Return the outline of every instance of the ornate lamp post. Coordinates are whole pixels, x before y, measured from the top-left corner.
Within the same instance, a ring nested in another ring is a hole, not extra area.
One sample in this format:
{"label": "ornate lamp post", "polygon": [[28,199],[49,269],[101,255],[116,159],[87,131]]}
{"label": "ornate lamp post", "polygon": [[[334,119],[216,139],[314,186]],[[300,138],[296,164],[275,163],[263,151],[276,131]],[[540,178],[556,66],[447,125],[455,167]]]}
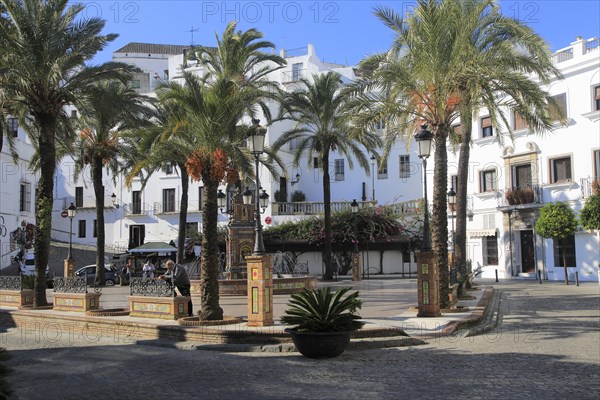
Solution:
{"label": "ornate lamp post", "polygon": [[73,219],[76,213],[76,206],[71,202],[70,205],[66,210],[66,215],[69,219],[70,223],[69,240],[69,248],[67,258],[64,262],[64,276],[69,277],[74,276],[74,268],[75,262],[72,256],[72,241],[73,223]]}
{"label": "ornate lamp post", "polygon": [[427,130],[427,125],[422,125],[421,129],[415,136],[415,140],[418,146],[418,156],[422,159],[423,169],[424,193],[424,208],[423,239],[421,247],[421,251],[417,253],[418,269],[417,273],[418,283],[418,317],[437,317],[441,316],[439,293],[439,265],[435,253],[431,251],[431,241],[429,221],[429,212],[427,192],[427,179],[426,160],[431,154],[431,150],[433,138],[433,134]]}
{"label": "ornate lamp post", "polygon": [[431,240],[429,224],[427,186],[427,159],[431,154],[431,150],[433,138],[433,134],[427,130],[427,125],[422,125],[421,129],[414,137],[418,147],[418,156],[422,159],[424,187],[424,215],[423,230],[424,228],[422,245],[421,249],[424,251],[431,249]]}
{"label": "ornate lamp post", "polygon": [[375,201],[375,188],[374,184],[375,180],[375,166],[376,160],[375,155],[372,155],[370,159],[371,161],[372,182],[372,199],[374,203]]}
{"label": "ornate lamp post", "polygon": [[455,242],[454,233],[454,210],[456,203],[456,193],[452,187],[447,193],[448,203],[451,213],[452,226],[451,230],[452,242],[452,250],[454,251]]}
{"label": "ornate lamp post", "polygon": [[[259,157],[263,153],[266,128],[259,125],[260,120],[253,119],[249,134],[251,146],[251,152],[255,159],[256,189],[254,198],[255,212],[255,244],[253,254],[246,257],[247,268],[248,306],[248,326],[270,326],[274,324],[273,315],[273,300],[272,293],[273,285],[272,276],[273,264],[271,256],[266,254],[263,241],[262,232],[261,215],[268,206],[269,197],[264,189],[260,194],[261,188],[259,177]],[[247,187],[242,196],[245,204],[249,204],[252,200],[252,193]]]}
{"label": "ornate lamp post", "polygon": [[[267,129],[259,125],[260,119],[252,119],[252,125],[250,133],[251,145],[251,152],[254,157],[255,161],[256,184],[255,201],[255,243],[253,255],[261,255],[265,253],[265,251],[262,234],[261,213],[261,207],[259,169],[259,158],[264,150],[264,142]],[[247,199],[246,195],[243,193],[245,204]]]}
{"label": "ornate lamp post", "polygon": [[73,219],[75,215],[76,211],[76,208],[72,202],[69,207],[67,209],[67,214],[70,221],[69,245],[68,259],[73,261],[72,254],[72,239],[73,223]]}

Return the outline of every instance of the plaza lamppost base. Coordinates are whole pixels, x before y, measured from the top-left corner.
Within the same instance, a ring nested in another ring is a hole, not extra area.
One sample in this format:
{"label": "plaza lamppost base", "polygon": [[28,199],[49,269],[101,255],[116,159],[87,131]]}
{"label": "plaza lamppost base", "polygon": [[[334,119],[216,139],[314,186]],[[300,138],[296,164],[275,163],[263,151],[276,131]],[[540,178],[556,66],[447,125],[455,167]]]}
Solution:
{"label": "plaza lamppost base", "polygon": [[273,261],[271,255],[250,255],[245,258],[247,264],[248,316],[247,326],[257,327],[274,326],[273,311],[273,282],[272,271]]}
{"label": "plaza lamppost base", "polygon": [[71,258],[69,258],[64,260],[64,277],[72,277],[74,276],[75,264],[75,260]]}
{"label": "plaza lamppost base", "polygon": [[416,254],[418,269],[418,310],[417,317],[438,317],[442,315],[441,312],[439,298],[439,266],[434,252],[428,251],[422,251]]}

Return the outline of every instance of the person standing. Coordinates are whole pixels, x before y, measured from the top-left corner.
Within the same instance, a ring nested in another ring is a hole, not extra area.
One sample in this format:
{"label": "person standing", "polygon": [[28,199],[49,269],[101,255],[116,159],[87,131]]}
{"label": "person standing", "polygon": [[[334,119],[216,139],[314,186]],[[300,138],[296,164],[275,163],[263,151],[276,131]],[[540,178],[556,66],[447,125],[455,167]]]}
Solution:
{"label": "person standing", "polygon": [[155,267],[150,258],[148,258],[142,269],[143,273],[143,278],[154,278],[154,275]]}
{"label": "person standing", "polygon": [[186,269],[180,264],[175,264],[170,258],[166,263],[167,270],[165,274],[159,276],[159,279],[164,280],[169,283],[175,286],[179,292],[183,296],[190,296],[190,300],[188,303],[188,316],[193,316],[192,304],[190,290],[191,285],[190,281],[189,276]]}

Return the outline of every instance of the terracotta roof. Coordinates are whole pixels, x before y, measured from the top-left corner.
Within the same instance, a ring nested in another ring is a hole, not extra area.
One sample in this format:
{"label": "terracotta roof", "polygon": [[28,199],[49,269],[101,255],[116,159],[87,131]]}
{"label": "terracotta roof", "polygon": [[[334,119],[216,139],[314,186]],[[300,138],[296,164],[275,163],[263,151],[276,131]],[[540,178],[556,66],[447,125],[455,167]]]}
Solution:
{"label": "terracotta roof", "polygon": [[154,54],[167,54],[172,55],[183,54],[184,50],[191,47],[188,45],[179,45],[161,44],[145,43],[131,42],[113,53],[131,53]]}

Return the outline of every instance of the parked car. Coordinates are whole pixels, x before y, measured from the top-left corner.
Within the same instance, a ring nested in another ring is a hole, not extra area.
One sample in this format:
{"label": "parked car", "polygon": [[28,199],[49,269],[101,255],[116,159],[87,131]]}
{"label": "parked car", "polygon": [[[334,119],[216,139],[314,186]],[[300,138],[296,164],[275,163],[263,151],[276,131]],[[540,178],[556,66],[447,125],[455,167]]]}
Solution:
{"label": "parked car", "polygon": [[[86,283],[91,286],[94,282],[96,273],[96,265],[88,265],[79,269],[75,272],[75,276],[80,277],[86,277]],[[105,284],[108,286],[112,286],[116,284],[119,280],[117,272],[111,265],[107,264],[105,267]]]}

